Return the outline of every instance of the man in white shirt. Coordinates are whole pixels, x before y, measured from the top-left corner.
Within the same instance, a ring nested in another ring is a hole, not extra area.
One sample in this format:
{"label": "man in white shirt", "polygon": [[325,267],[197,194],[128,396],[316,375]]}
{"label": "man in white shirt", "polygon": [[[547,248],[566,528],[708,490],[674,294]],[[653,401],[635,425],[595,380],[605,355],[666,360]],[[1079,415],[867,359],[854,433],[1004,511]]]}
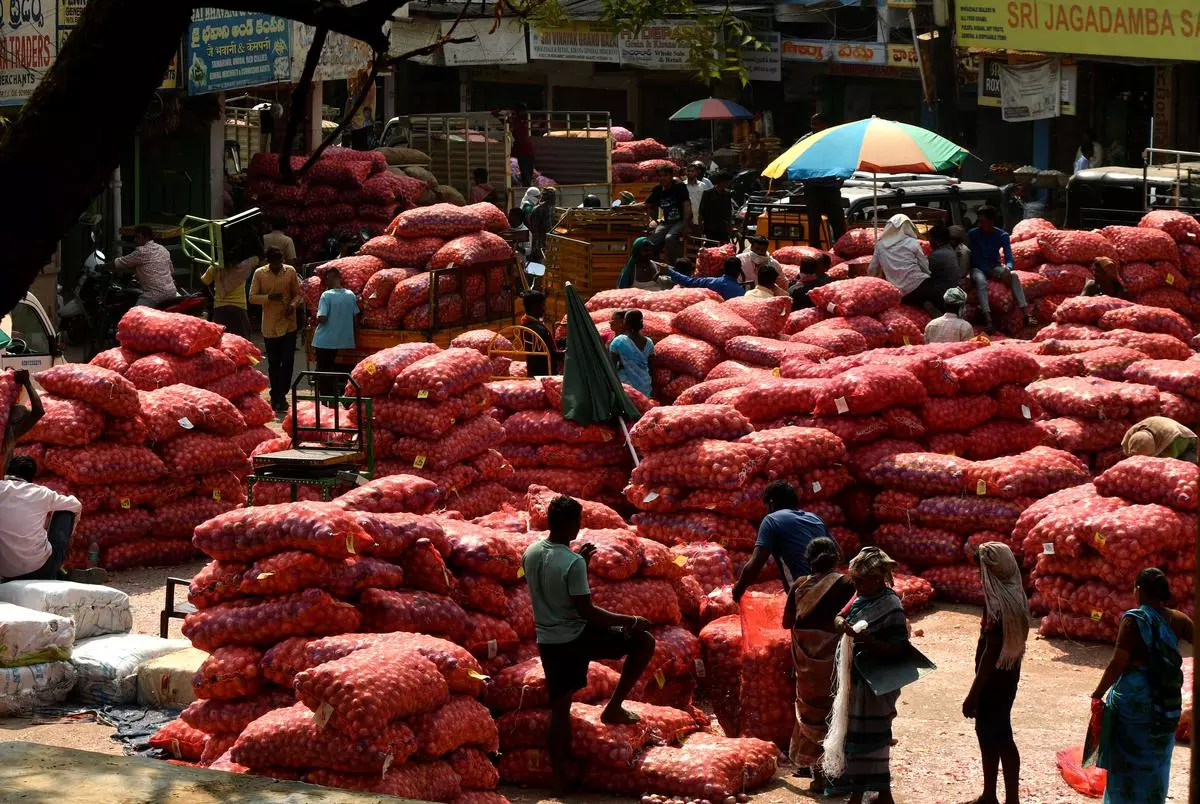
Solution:
{"label": "man in white shirt", "polygon": [[77,497],[64,495],[32,482],[36,469],[35,461],[25,456],[17,456],[9,462],[7,476],[0,483],[0,577],[4,580],[60,580],[60,571],[67,556],[70,539],[76,522],[83,509]]}
{"label": "man in white shirt", "polygon": [[960,288],[954,287],[944,292],[943,300],[946,311],[943,315],[930,321],[925,328],[924,337],[926,343],[948,343],[965,342],[974,337],[974,330],[970,323],[961,318],[961,312],[967,301],[967,293]]}
{"label": "man in white shirt", "polygon": [[777,274],[782,272],[780,265],[768,252],[769,240],[762,236],[749,237],[747,246],[743,252],[737,255],[742,265],[742,270],[746,281],[756,283],[759,271],[768,266],[775,268]]}
{"label": "man in white shirt", "polygon": [[173,278],[173,266],[170,253],[166,248],[154,240],[154,231],[148,226],[143,224],[136,227],[134,239],[135,250],[107,264],[106,268],[120,272],[135,272],[142,292],[137,301],[138,305],[152,306],[176,297],[178,293]]}
{"label": "man in white shirt", "polygon": [[688,191],[691,203],[692,217],[691,224],[699,227],[699,206],[704,192],[713,187],[712,182],[705,178],[705,169],[702,163],[697,161],[687,166],[686,171],[686,179],[684,183]]}

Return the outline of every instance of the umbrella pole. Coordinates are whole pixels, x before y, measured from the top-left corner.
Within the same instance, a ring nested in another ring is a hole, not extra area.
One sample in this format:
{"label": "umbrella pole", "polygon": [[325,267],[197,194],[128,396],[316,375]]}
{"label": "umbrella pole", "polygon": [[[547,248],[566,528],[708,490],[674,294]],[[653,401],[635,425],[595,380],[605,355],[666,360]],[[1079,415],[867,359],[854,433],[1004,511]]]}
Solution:
{"label": "umbrella pole", "polygon": [[623,417],[618,417],[618,421],[622,432],[625,438],[626,444],[630,452],[635,468],[641,463],[635,449],[631,443],[629,430],[626,422]]}
{"label": "umbrella pole", "polygon": [[878,221],[878,199],[877,176],[877,172],[873,172],[873,210],[874,232],[877,239],[878,235],[879,228]]}

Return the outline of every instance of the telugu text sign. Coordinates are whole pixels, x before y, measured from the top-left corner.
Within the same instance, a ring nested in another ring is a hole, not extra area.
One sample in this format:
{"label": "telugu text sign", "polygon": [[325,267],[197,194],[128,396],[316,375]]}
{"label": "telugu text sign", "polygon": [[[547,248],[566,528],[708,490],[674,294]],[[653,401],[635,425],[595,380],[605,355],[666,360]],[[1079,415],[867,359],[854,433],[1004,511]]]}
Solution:
{"label": "telugu text sign", "polygon": [[529,57],[536,60],[583,61],[598,63],[620,63],[620,50],[616,35],[610,30],[606,30],[599,24],[575,23],[564,27],[547,29],[529,28]]}
{"label": "telugu text sign", "polygon": [[291,81],[291,22],[285,19],[263,14],[248,14],[210,8],[196,9],[188,34],[186,64],[188,93],[201,94]]}
{"label": "telugu text sign", "polygon": [[56,26],[57,8],[54,0],[0,0],[0,105],[21,104],[28,98],[51,66],[57,53],[56,40]]}
{"label": "telugu text sign", "polygon": [[857,42],[822,40],[804,40],[788,39],[781,42],[782,57],[784,61],[827,62],[843,64],[864,64],[884,66],[888,63],[888,53],[886,44],[871,42]]}
{"label": "telugu text sign", "polygon": [[777,82],[782,80],[781,54],[781,35],[777,32],[753,32],[753,37],[766,47],[766,49],[744,48],[740,51],[741,62],[747,71],[747,75],[750,80],[773,81]]}
{"label": "telugu text sign", "polygon": [[620,63],[624,66],[655,70],[689,70],[693,69],[689,62],[690,42],[679,34],[683,27],[664,23],[647,25],[634,32],[622,32],[619,37]]}
{"label": "telugu text sign", "polygon": [[1151,58],[1167,60],[1200,60],[1200,8],[1195,0],[1074,0],[1068,3],[1045,0],[965,0],[956,8],[957,44],[963,47],[1001,48],[1047,52]]}

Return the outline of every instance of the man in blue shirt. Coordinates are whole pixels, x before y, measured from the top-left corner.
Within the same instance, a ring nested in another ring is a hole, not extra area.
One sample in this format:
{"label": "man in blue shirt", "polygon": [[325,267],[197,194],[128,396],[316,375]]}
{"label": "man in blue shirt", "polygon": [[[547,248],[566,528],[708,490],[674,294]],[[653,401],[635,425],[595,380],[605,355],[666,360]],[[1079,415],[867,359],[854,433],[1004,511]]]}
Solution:
{"label": "man in blue shirt", "polygon": [[799,500],[795,489],[788,481],[773,481],[764,491],[763,499],[770,513],[762,520],[753,552],[732,591],[734,601],[739,601],[748,587],[756,582],[768,558],[773,556],[783,577],[785,591],[789,591],[793,582],[810,574],[805,551],[813,538],[830,536],[824,522],[816,515],[799,509]]}
{"label": "man in blue shirt", "polygon": [[[1014,261],[1009,233],[998,227],[999,213],[995,208],[984,206],[977,210],[977,226],[968,232],[968,243],[971,254],[972,276],[977,292],[979,306],[983,316],[985,329],[990,333],[995,331],[991,316],[987,290],[989,278],[1009,282],[1017,305],[1022,312],[1028,325],[1036,325],[1036,321],[1029,313],[1026,299],[1018,277],[1013,271]],[[1002,250],[1004,264],[999,263]]]}
{"label": "man in blue shirt", "polygon": [[745,295],[745,288],[741,285],[740,280],[743,275],[742,262],[736,257],[730,257],[724,262],[723,275],[719,277],[695,277],[686,275],[673,268],[666,268],[665,272],[679,287],[698,288],[707,288],[718,293],[726,300]]}
{"label": "man in blue shirt", "polygon": [[[317,316],[317,324],[312,342],[316,356],[317,371],[325,373],[335,373],[339,350],[355,349],[355,318],[360,312],[354,293],[342,286],[340,271],[336,268],[329,268],[322,279],[327,289],[319,297]],[[321,396],[335,396],[339,388],[337,378],[321,377],[318,384]]]}

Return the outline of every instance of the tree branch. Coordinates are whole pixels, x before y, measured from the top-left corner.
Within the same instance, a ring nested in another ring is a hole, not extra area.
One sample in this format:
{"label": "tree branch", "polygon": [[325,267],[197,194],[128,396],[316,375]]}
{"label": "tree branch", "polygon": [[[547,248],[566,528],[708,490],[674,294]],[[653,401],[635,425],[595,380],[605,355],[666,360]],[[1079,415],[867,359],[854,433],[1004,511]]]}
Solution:
{"label": "tree branch", "polygon": [[289,184],[294,182],[294,174],[290,163],[291,150],[296,137],[302,116],[299,111],[307,106],[308,96],[328,33],[326,28],[317,28],[305,62],[301,77],[294,91],[286,129],[286,134],[280,158],[280,168],[282,181]]}
{"label": "tree branch", "polygon": [[[213,0],[212,5],[228,10],[271,15],[289,19],[350,37],[365,42],[375,51],[388,52],[389,38],[383,27],[403,3],[396,0],[367,0],[359,5],[345,6],[338,0]],[[195,6],[208,5],[196,1]]]}

